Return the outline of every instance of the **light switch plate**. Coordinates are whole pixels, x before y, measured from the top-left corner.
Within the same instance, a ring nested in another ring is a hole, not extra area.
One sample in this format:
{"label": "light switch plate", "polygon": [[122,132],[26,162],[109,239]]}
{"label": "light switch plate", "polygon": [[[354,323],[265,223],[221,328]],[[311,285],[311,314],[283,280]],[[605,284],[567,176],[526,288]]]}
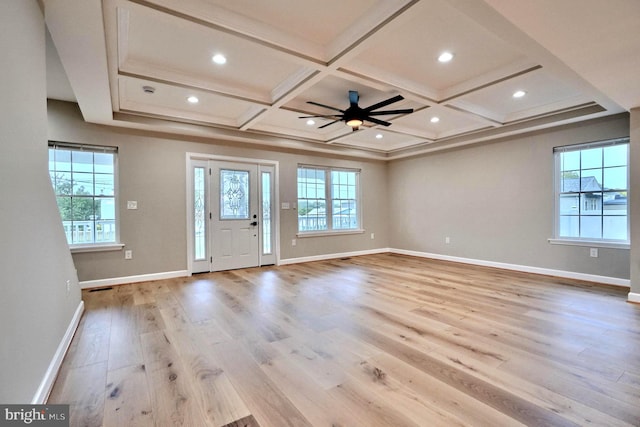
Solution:
{"label": "light switch plate", "polygon": [[127,201],[127,209],[132,210],[136,210],[137,208],[137,201]]}
{"label": "light switch plate", "polygon": [[281,205],[281,209],[286,210],[290,209],[290,203],[288,202],[282,202]]}

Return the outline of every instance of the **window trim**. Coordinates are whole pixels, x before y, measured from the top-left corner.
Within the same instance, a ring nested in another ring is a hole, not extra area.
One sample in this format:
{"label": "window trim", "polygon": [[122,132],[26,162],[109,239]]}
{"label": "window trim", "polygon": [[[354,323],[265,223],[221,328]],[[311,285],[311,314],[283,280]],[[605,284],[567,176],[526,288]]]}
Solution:
{"label": "window trim", "polygon": [[[623,249],[630,249],[630,216],[627,204],[627,239],[623,240],[571,237],[560,237],[560,223],[559,202],[561,193],[560,188],[561,179],[560,176],[560,153],[586,150],[592,148],[600,148],[623,144],[627,146],[627,194],[631,191],[630,171],[629,164],[629,157],[630,137],[621,137],[604,140],[581,143],[564,146],[553,147],[554,177],[554,211],[553,215],[554,221],[553,237],[548,239],[549,244],[560,245]],[[605,215],[600,214],[601,218]]]}
{"label": "window trim", "polygon": [[101,145],[96,145],[50,140],[48,142],[48,149],[54,149],[58,148],[69,149],[74,151],[111,152],[115,154],[114,159],[114,206],[115,204],[114,220],[116,229],[115,234],[115,242],[93,243],[89,244],[85,243],[71,244],[67,243],[71,253],[101,252],[122,250],[126,244],[121,242],[120,235],[120,218],[119,195],[119,147],[115,146]]}
{"label": "window trim", "polygon": [[360,229],[340,230],[329,231],[327,230],[318,231],[302,232],[297,232],[296,235],[297,238],[301,238],[320,237],[325,236],[346,235],[361,234],[365,233],[366,229],[358,228]]}
{"label": "window trim", "polygon": [[98,243],[91,245],[87,245],[79,244],[69,245],[71,253],[78,253],[99,252],[114,251],[121,250],[126,246],[122,243],[108,243],[100,244],[102,243]]}
{"label": "window trim", "polygon": [[[299,168],[305,168],[321,170],[325,172],[325,198],[327,221],[328,228],[323,230],[299,231],[299,216],[297,211],[296,215],[296,237],[302,238],[309,237],[331,236],[340,235],[361,234],[365,232],[362,222],[362,211],[361,182],[360,178],[361,172],[361,168],[336,167],[307,164],[299,163],[296,168],[296,192],[298,188],[298,181],[297,176]],[[356,199],[358,228],[348,229],[333,229],[333,200],[331,196],[331,172],[338,171],[354,172],[356,175]],[[297,192],[296,197],[296,206],[298,210],[299,195]]]}
{"label": "window trim", "polygon": [[581,239],[559,238],[549,238],[548,241],[550,244],[557,245],[580,246],[585,247],[612,248],[615,249],[630,249],[630,243],[626,243],[622,242],[607,240],[590,240],[586,239],[580,240]]}

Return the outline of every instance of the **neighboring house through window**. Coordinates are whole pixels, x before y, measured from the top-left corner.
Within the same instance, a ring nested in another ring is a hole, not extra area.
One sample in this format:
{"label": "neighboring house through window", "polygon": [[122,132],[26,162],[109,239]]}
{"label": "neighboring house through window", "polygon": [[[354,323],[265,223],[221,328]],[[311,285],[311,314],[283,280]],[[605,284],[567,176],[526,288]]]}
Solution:
{"label": "neighboring house through window", "polygon": [[629,189],[628,166],[629,138],[618,139],[554,148],[556,193],[556,240],[614,243],[629,244],[628,210],[627,198]]}
{"label": "neighboring house through window", "polygon": [[95,246],[116,243],[118,239],[116,215],[116,164],[117,148],[113,147],[92,146],[53,142],[49,142],[49,171],[67,240],[70,246]]}
{"label": "neighboring house through window", "polygon": [[359,170],[320,167],[316,166],[299,166],[297,179],[298,193],[298,230],[299,234],[323,232],[360,231],[361,226],[359,200]]}

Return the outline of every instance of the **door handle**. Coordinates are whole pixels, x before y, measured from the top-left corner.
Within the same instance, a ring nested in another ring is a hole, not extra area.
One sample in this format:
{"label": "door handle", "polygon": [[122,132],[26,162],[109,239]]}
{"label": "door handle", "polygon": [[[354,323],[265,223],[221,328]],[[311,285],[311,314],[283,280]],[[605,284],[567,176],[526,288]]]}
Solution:
{"label": "door handle", "polygon": [[252,222],[249,224],[252,226],[257,226],[258,224],[258,222],[256,221]]}

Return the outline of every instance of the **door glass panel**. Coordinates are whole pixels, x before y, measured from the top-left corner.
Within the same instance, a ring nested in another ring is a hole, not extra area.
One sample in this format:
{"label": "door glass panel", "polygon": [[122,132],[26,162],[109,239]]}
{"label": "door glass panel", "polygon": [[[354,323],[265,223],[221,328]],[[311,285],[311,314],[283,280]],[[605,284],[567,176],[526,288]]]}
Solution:
{"label": "door glass panel", "polygon": [[202,260],[206,259],[206,251],[205,206],[205,168],[201,167],[194,167],[194,204],[193,208],[194,216],[194,254],[195,260]]}
{"label": "door glass panel", "polygon": [[268,172],[262,172],[261,176],[262,178],[262,240],[263,244],[262,253],[264,255],[272,253],[271,230],[271,174]]}
{"label": "door glass panel", "polygon": [[249,172],[240,170],[230,170],[220,169],[220,220],[237,219],[249,219]]}

